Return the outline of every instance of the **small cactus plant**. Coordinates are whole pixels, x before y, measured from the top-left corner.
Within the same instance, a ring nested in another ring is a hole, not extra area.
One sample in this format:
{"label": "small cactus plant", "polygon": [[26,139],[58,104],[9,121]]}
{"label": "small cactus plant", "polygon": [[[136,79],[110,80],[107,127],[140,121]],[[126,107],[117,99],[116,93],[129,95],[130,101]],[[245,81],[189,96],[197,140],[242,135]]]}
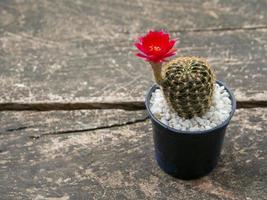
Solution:
{"label": "small cactus plant", "polygon": [[161,84],[165,96],[167,101],[176,112],[180,116],[184,118],[191,118],[194,116],[202,116],[210,108],[214,89],[214,80],[215,82],[214,74],[209,64],[204,60],[200,58],[194,57],[179,57],[163,65],[162,70],[162,79]]}
{"label": "small cactus plant", "polygon": [[173,48],[176,40],[170,40],[169,35],[161,31],[150,31],[146,36],[139,38],[139,42],[135,43],[136,47],[141,51],[136,55],[150,62],[153,70],[156,82],[161,86],[166,100],[172,110],[173,109],[180,117],[187,118],[191,118],[195,116],[202,116],[210,108],[214,89],[215,76],[211,67],[204,59],[195,57],[179,57],[167,62],[165,58],[175,55],[176,49]]}

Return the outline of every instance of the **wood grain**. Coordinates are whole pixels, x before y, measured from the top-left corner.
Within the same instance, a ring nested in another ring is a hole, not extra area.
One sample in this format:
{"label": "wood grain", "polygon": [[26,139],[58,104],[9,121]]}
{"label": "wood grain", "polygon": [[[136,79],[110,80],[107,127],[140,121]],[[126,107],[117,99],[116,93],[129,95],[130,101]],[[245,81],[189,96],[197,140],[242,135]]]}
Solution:
{"label": "wood grain", "polygon": [[[130,119],[139,119],[143,117],[142,113],[129,112],[129,116],[123,111],[99,111],[29,112],[0,112],[1,119],[0,150],[0,166],[1,174],[0,191],[2,199],[47,199],[51,198],[66,199],[186,199],[210,199],[223,200],[266,199],[267,193],[266,154],[267,136],[266,131],[267,125],[266,114],[267,109],[263,108],[257,109],[239,109],[228,128],[219,165],[211,174],[201,179],[193,181],[182,181],[172,178],[161,171],[154,160],[154,155],[151,126],[149,121],[142,121],[117,127],[88,131],[75,132],[77,129],[101,126],[106,122],[119,123],[115,121],[111,122],[111,117],[119,119],[122,124]],[[69,131],[61,134],[55,132],[67,130]],[[48,131],[55,134],[44,135]],[[29,137],[43,135],[38,138]]]}
{"label": "wood grain", "polygon": [[13,103],[46,103],[57,102],[61,103],[76,102],[119,102],[142,101],[149,86],[153,85],[153,80],[149,66],[144,62],[135,57],[133,43],[139,35],[143,33],[149,28],[168,28],[173,37],[181,38],[178,44],[179,55],[192,55],[206,57],[216,71],[218,79],[225,81],[234,91],[238,101],[267,101],[266,84],[267,71],[266,62],[267,48],[266,9],[266,1],[259,1],[255,3],[248,1],[213,1],[200,1],[196,3],[188,3],[188,1],[152,1],[141,0],[136,2],[116,0],[111,2],[106,0],[96,1],[66,1],[31,1],[27,2],[1,1],[0,6],[0,68],[0,104]]}
{"label": "wood grain", "polygon": [[[266,107],[267,99],[266,84],[267,70],[267,2],[263,0],[254,1],[244,0],[229,1],[221,0],[208,1],[166,0],[111,0],[51,0],[33,1],[0,0],[0,110],[55,110],[47,112],[18,111],[0,112],[0,199],[33,199],[37,200],[44,199],[73,200],[80,199],[137,199],[248,200],[267,199],[267,165],[266,160],[267,130],[267,109],[250,107]],[[154,159],[154,154],[151,125],[144,110],[134,111],[125,111],[142,109],[145,94],[154,81],[148,65],[134,56],[135,50],[133,44],[137,37],[152,28],[168,30],[173,37],[179,38],[179,55],[191,55],[205,57],[216,70],[217,78],[227,83],[234,92],[237,99],[239,108],[252,108],[250,109],[238,109],[228,128],[219,165],[212,173],[202,179],[186,182],[169,177],[159,169]],[[61,109],[74,111],[57,111]]]}

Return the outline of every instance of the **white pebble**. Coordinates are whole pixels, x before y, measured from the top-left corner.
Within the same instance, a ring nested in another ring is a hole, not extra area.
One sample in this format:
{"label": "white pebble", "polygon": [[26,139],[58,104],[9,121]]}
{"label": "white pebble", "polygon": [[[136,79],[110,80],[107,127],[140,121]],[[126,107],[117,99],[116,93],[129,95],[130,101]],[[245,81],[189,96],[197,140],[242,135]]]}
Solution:
{"label": "white pebble", "polygon": [[150,109],[154,116],[158,117],[162,123],[178,130],[189,131],[202,131],[207,130],[213,128],[222,123],[228,118],[231,112],[231,101],[229,98],[229,94],[226,90],[224,86],[220,86],[216,83],[215,87],[212,105],[208,111],[201,117],[194,117],[190,119],[184,119],[178,116],[177,113],[173,112],[168,106],[161,90],[161,89],[155,90],[151,97],[150,102]]}
{"label": "white pebble", "polygon": [[160,120],[163,124],[168,125],[169,125],[168,121],[164,118],[160,118],[162,119]]}
{"label": "white pebble", "polygon": [[165,116],[166,120],[170,120],[171,118],[170,114],[168,113],[167,112]]}

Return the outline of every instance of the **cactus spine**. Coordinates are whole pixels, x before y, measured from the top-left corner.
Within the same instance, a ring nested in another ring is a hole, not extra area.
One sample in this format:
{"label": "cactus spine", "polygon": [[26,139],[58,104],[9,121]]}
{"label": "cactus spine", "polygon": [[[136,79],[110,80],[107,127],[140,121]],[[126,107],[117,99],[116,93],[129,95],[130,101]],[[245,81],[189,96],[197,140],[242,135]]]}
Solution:
{"label": "cactus spine", "polygon": [[209,64],[203,59],[195,57],[179,57],[163,65],[161,71],[161,76],[160,85],[161,85],[166,99],[171,108],[176,111],[178,115],[184,118],[191,118],[195,116],[201,116],[209,109],[211,105],[213,92],[214,90],[215,76]]}

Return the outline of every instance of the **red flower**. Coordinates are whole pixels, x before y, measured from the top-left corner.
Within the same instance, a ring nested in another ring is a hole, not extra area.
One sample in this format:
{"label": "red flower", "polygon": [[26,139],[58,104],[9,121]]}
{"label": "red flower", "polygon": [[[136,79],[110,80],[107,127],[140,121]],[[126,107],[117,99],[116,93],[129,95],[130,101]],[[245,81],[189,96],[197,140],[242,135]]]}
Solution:
{"label": "red flower", "polygon": [[138,49],[140,52],[135,55],[145,60],[151,62],[157,63],[161,62],[166,61],[166,58],[170,57],[176,54],[176,49],[173,48],[174,44],[175,44],[176,40],[170,40],[170,38],[169,34],[165,33],[162,31],[150,31],[144,36],[139,38],[139,41],[135,43],[135,45]]}

